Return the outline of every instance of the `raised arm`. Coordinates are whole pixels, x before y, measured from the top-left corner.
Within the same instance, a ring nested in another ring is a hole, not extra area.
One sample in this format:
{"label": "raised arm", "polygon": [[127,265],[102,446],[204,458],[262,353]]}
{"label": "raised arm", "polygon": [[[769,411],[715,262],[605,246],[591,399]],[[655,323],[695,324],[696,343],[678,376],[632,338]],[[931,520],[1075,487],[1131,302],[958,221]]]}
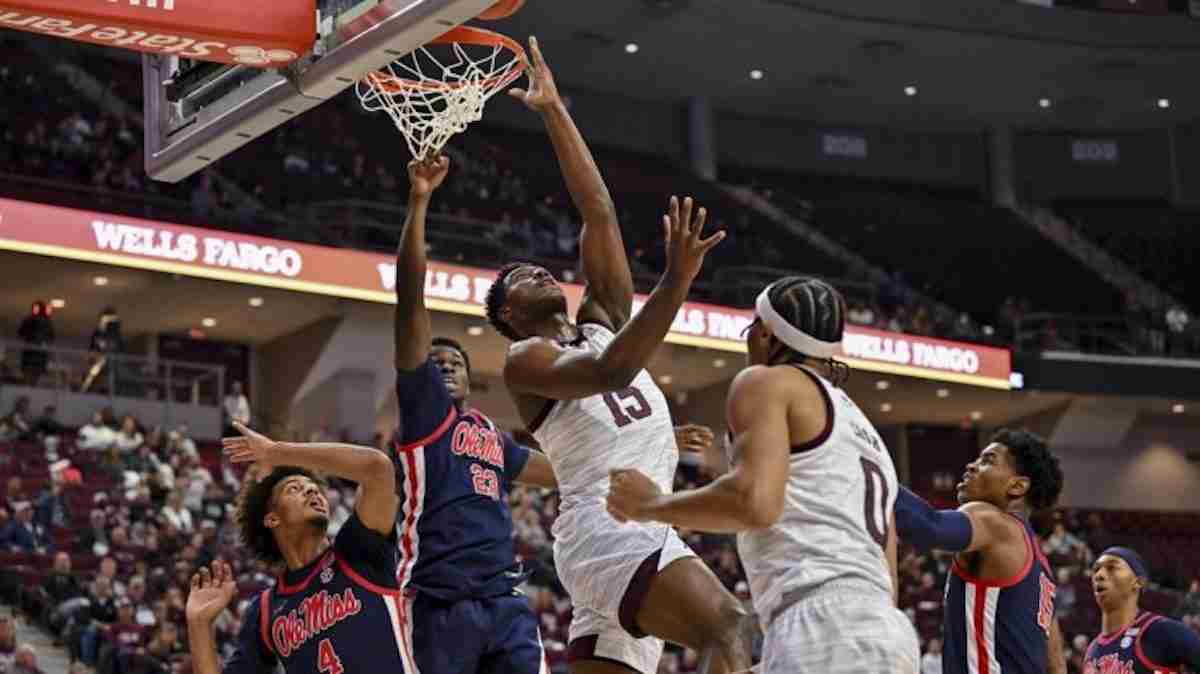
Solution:
{"label": "raised arm", "polygon": [[894,512],[899,536],[923,549],[938,549],[951,552],[972,552],[987,549],[999,543],[1009,542],[1015,537],[1023,535],[1015,521],[996,506],[982,502],[970,502],[955,510],[936,510],[929,503],[901,485]]}
{"label": "raised arm", "polygon": [[395,366],[399,371],[409,371],[418,367],[428,358],[432,340],[432,330],[430,318],[424,302],[424,292],[427,266],[425,229],[427,209],[433,192],[443,182],[449,168],[449,159],[445,156],[439,156],[427,162],[411,161],[408,166],[410,185],[407,214],[397,251],[395,288],[397,299],[394,322]]}
{"label": "raised arm", "polygon": [[530,37],[530,50],[532,59],[529,90],[514,89],[509,92],[542,116],[569,192],[583,219],[580,241],[580,250],[587,286],[583,300],[577,314],[577,321],[596,321],[608,326],[614,331],[620,330],[630,318],[634,287],[614,204],[598,167],[585,141],[560,97],[552,73],[541,52],[536,37]]}
{"label": "raised arm", "polygon": [[329,474],[358,483],[359,489],[355,510],[363,524],[370,529],[386,536],[393,530],[398,503],[393,466],[389,456],[374,448],[332,443],[296,443],[276,442],[235,422],[234,426],[241,433],[241,437],[222,439],[224,451],[232,463],[255,463],[261,475],[280,465],[297,466],[321,473]]}
{"label": "raised arm", "polygon": [[700,237],[706,217],[706,210],[701,208],[693,221],[691,197],[681,205],[677,197],[672,197],[668,214],[663,217],[668,253],[667,267],[643,309],[620,329],[604,351],[599,353],[563,347],[550,340],[535,338],[516,343],[510,349],[504,371],[506,384],[512,392],[550,399],[577,399],[626,387],[646,365],[665,337],[688,294],[692,282],[702,266],[705,255],[724,238],[724,232],[717,232],[706,240]]}
{"label": "raised arm", "polygon": [[768,368],[749,368],[738,375],[731,386],[727,403],[731,428],[736,429],[735,454],[739,459],[734,469],[703,488],[664,495],[647,476],[635,470],[617,470],[612,472],[608,505],[609,512],[620,521],[658,521],[685,528],[718,533],[731,533],[768,527],[777,521],[783,510],[788,474],[789,450],[788,393]]}

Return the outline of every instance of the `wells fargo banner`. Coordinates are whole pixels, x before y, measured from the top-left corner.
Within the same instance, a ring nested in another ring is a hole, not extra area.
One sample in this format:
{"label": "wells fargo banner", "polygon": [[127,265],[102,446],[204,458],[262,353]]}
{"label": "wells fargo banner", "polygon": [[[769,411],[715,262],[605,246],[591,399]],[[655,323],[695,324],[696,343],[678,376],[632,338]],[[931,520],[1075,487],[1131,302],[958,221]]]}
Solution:
{"label": "wells fargo banner", "polygon": [[[298,243],[0,198],[0,250],[15,251],[382,303],[394,303],[394,259],[387,255]],[[847,325],[841,358],[858,369],[1004,389],[1010,388],[1011,358],[1009,350],[856,327]],[[691,301],[682,307],[666,340],[672,343],[744,353],[743,331],[753,318],[752,311]],[[496,271],[430,261],[425,286],[426,304],[433,310],[484,316],[486,295]],[[582,298],[582,285],[563,284],[572,312]],[[634,311],[640,310],[646,296],[636,296]]]}
{"label": "wells fargo banner", "polygon": [[272,0],[268,2],[247,2],[240,0],[0,0],[0,28],[9,28],[107,46],[192,59],[266,67],[283,67],[310,50],[315,40],[316,28],[315,0]]}

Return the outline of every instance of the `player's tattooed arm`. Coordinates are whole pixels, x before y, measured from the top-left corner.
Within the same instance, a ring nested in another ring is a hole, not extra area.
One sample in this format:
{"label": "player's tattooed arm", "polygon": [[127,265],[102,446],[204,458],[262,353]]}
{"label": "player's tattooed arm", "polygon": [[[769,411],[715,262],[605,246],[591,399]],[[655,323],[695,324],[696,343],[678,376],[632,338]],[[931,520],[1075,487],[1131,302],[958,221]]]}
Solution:
{"label": "player's tattooed arm", "polygon": [[424,302],[424,293],[427,263],[425,228],[426,215],[433,192],[444,182],[449,166],[449,157],[439,156],[423,162],[414,160],[408,166],[410,189],[407,214],[397,251],[395,287],[397,298],[394,320],[395,365],[398,370],[405,371],[417,369],[428,357],[432,341],[431,321]]}
{"label": "player's tattooed arm", "polygon": [[577,321],[596,321],[608,326],[614,331],[620,330],[630,318],[634,287],[615,207],[603,178],[591,152],[559,95],[552,72],[545,61],[536,38],[530,38],[530,84],[528,90],[514,89],[509,93],[542,115],[570,195],[584,222],[581,234],[580,249],[587,286],[582,304],[577,314]]}
{"label": "player's tattooed arm", "polygon": [[241,433],[240,437],[222,439],[224,451],[232,463],[254,463],[260,475],[265,475],[279,465],[298,466],[315,472],[333,475],[356,483],[360,486],[354,510],[365,527],[386,536],[393,532],[399,500],[396,494],[395,475],[391,459],[384,453],[374,448],[334,443],[297,443],[277,442],[236,422],[234,426]]}
{"label": "player's tattooed arm", "polygon": [[700,238],[707,212],[702,207],[693,219],[691,198],[681,202],[672,196],[668,214],[662,218],[667,242],[667,267],[641,311],[616,333],[615,337],[601,353],[565,347],[551,340],[539,338],[527,339],[512,345],[505,363],[504,378],[510,392],[555,400],[576,399],[617,390],[629,385],[660,346],[684,301],[707,253],[724,239],[724,232],[718,232],[706,239]]}
{"label": "player's tattooed arm", "polygon": [[788,474],[789,451],[788,394],[767,368],[749,368],[737,376],[731,386],[728,403],[730,427],[736,429],[734,454],[740,458],[733,470],[703,488],[664,495],[649,478],[636,470],[616,470],[611,473],[608,511],[619,521],[658,521],[686,528],[717,533],[731,533],[768,527],[777,521],[783,510]]}

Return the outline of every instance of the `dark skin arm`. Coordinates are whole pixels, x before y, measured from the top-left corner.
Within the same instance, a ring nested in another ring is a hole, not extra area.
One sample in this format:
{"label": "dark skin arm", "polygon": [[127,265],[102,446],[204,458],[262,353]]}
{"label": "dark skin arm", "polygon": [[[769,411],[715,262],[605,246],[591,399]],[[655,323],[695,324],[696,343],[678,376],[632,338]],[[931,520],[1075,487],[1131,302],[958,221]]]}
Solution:
{"label": "dark skin arm", "polygon": [[598,353],[564,347],[550,339],[532,338],[511,345],[504,369],[505,382],[512,394],[557,400],[582,398],[626,387],[646,365],[665,337],[687,296],[692,282],[702,266],[705,255],[725,237],[721,231],[706,239],[700,237],[706,216],[704,208],[693,220],[691,198],[685,199],[682,205],[673,196],[668,214],[663,219],[668,251],[667,268],[642,310],[619,331],[603,352]]}
{"label": "dark skin arm", "polygon": [[587,284],[583,300],[577,314],[577,322],[592,321],[608,326],[615,332],[626,324],[631,314],[634,286],[613,201],[591,152],[559,95],[552,73],[541,52],[536,37],[530,37],[531,64],[529,90],[514,89],[509,92],[542,116],[571,198],[583,217],[580,245],[582,262]]}
{"label": "dark skin arm", "polygon": [[424,290],[427,265],[425,231],[426,214],[433,192],[444,181],[449,165],[448,157],[440,156],[426,162],[410,162],[408,169],[411,184],[408,205],[408,212],[397,251],[395,291],[397,298],[394,322],[395,366],[400,371],[414,370],[427,360],[432,342],[432,330],[430,317],[424,302]]}

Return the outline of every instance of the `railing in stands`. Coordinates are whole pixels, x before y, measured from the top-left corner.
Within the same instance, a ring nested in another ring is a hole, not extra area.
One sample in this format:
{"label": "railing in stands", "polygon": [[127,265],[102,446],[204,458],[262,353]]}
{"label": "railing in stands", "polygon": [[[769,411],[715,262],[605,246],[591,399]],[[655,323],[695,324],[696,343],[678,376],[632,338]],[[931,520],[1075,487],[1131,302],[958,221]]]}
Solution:
{"label": "railing in stands", "polygon": [[1025,316],[1018,320],[1015,327],[1015,348],[1019,351],[1034,351],[1057,350],[1120,356],[1151,355],[1174,355],[1178,356],[1200,354],[1200,337],[1195,329],[1182,333],[1172,333],[1139,323],[1129,316],[1084,316],[1050,313],[1038,313]]}

